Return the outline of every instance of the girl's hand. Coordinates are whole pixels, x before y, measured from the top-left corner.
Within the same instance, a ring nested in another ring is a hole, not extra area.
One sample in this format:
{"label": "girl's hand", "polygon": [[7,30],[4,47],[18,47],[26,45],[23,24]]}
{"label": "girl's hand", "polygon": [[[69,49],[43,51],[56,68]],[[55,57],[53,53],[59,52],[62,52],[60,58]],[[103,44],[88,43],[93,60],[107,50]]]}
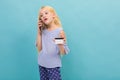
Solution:
{"label": "girl's hand", "polygon": [[39,20],[38,23],[38,32],[41,33],[43,25],[42,20]]}
{"label": "girl's hand", "polygon": [[55,43],[59,46],[63,46],[66,42],[66,39],[64,31],[62,30],[59,34],[59,38],[63,38],[62,41],[63,39],[63,44],[62,42],[58,43],[55,42],[56,39],[55,38],[53,39],[54,43]]}
{"label": "girl's hand", "polygon": [[65,44],[66,42],[66,37],[64,31],[62,30],[59,35],[60,38],[63,38]]}
{"label": "girl's hand", "polygon": [[65,50],[64,45],[66,42],[66,37],[64,31],[62,30],[59,35],[60,38],[63,38],[64,42],[63,44],[58,44],[58,46],[60,50],[60,54],[63,55],[66,53]]}

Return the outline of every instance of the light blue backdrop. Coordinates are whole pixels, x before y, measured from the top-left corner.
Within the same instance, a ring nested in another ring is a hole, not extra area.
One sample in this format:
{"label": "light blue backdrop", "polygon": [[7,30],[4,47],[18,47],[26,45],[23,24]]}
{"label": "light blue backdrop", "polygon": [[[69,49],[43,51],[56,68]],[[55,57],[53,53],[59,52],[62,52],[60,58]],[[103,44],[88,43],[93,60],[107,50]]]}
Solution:
{"label": "light blue backdrop", "polygon": [[120,0],[40,0],[0,0],[0,80],[39,80],[39,75],[37,63],[37,52],[35,47],[35,43],[37,27],[37,22],[38,12],[39,8],[43,5],[49,5],[55,8],[61,20],[68,39],[68,44],[71,51],[68,55],[64,56],[62,60],[63,61],[62,74],[63,80],[120,80],[120,8]]}

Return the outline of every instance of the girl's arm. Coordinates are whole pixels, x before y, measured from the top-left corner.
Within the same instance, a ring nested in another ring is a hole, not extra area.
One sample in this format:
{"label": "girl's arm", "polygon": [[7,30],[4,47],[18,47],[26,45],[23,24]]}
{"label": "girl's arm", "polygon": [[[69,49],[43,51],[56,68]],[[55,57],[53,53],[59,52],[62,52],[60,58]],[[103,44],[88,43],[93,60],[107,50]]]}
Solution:
{"label": "girl's arm", "polygon": [[65,45],[63,45],[66,44],[66,37],[64,31],[63,30],[61,31],[59,36],[63,38],[64,38],[64,43],[64,44],[59,44],[58,45],[60,52],[60,54],[64,54],[63,55],[69,52],[66,51]]}
{"label": "girl's arm", "polygon": [[62,44],[60,44],[58,45],[60,50],[60,54],[64,55],[66,53],[64,47],[64,45]]}
{"label": "girl's arm", "polygon": [[41,36],[42,38],[41,33],[38,32],[36,42],[36,46],[38,50],[39,53],[42,49],[42,40]]}
{"label": "girl's arm", "polygon": [[42,22],[40,21],[38,21],[38,30],[36,42],[36,46],[38,50],[39,53],[42,49],[42,35],[41,37],[42,33],[41,30]]}

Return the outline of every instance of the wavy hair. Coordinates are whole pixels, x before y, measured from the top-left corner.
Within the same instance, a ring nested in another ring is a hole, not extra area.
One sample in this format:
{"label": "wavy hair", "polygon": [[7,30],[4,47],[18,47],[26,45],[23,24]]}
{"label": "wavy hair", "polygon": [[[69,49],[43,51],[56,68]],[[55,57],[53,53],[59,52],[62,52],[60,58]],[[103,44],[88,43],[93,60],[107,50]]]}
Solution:
{"label": "wavy hair", "polygon": [[[54,24],[60,27],[62,26],[61,23],[61,22],[55,10],[53,10],[55,9],[50,6],[42,6],[40,10],[41,12],[41,10],[46,8],[47,9],[52,13],[55,15],[54,22]],[[42,19],[41,18],[40,14],[39,13],[38,20]]]}

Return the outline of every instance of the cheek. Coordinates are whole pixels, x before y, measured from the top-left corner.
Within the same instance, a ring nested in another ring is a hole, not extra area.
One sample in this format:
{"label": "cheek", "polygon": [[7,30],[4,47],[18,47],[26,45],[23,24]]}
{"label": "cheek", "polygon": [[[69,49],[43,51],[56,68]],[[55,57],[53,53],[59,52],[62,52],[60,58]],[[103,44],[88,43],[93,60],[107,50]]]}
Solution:
{"label": "cheek", "polygon": [[51,22],[54,18],[52,17],[50,17]]}
{"label": "cheek", "polygon": [[53,15],[51,14],[48,15],[49,18],[53,18]]}
{"label": "cheek", "polygon": [[53,18],[51,18],[50,17],[49,22],[52,22],[53,20]]}

